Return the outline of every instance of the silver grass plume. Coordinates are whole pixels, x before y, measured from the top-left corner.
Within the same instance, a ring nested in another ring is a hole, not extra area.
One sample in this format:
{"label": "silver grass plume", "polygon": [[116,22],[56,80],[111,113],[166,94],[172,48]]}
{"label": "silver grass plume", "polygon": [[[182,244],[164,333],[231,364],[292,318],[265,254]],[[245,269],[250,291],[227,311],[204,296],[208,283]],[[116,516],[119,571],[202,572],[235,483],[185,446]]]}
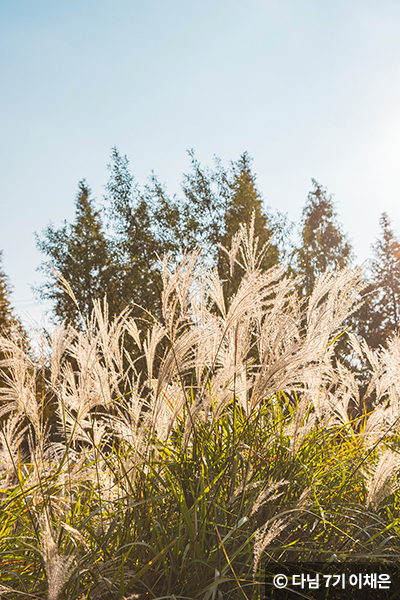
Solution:
{"label": "silver grass plume", "polygon": [[45,567],[48,584],[48,600],[57,600],[64,584],[68,579],[72,569],[73,557],[61,555],[59,553],[57,544],[54,538],[55,534],[51,525],[47,514],[45,512],[40,521],[40,531],[41,535],[40,544],[40,549],[43,559]]}
{"label": "silver grass plume", "polygon": [[288,527],[293,522],[295,518],[292,514],[288,516],[282,517],[271,520],[266,523],[256,531],[254,539],[253,573],[253,576],[255,576],[262,553],[269,544]]}
{"label": "silver grass plume", "polygon": [[[310,488],[306,488],[302,493],[296,503],[295,507],[291,509],[291,514],[281,517],[277,516],[270,519],[263,525],[256,530],[254,540],[253,563],[253,576],[255,576],[262,553],[269,544],[295,521],[298,517],[297,513],[301,511],[308,503],[308,496],[311,490]],[[282,481],[277,483],[282,485],[287,482]]]}
{"label": "silver grass plume", "polygon": [[250,516],[254,515],[260,508],[264,504],[271,499],[275,500],[285,492],[281,492],[276,495],[276,491],[283,486],[291,482],[287,480],[282,480],[275,483],[271,483],[260,492],[256,499],[250,512]]}
{"label": "silver grass plume", "polygon": [[400,469],[400,454],[389,449],[383,451],[373,472],[367,474],[366,481],[367,490],[368,494],[366,503],[367,507],[377,508],[384,499],[389,495],[393,493],[399,488],[399,484],[395,479]]}

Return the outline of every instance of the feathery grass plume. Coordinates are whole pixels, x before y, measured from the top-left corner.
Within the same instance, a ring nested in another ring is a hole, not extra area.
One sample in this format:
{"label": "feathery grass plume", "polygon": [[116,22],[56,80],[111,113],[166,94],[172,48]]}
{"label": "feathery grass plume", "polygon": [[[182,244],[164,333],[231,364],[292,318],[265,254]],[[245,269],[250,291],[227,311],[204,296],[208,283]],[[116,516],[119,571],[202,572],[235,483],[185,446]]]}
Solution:
{"label": "feathery grass plume", "polygon": [[290,439],[290,452],[291,456],[294,456],[303,442],[315,427],[316,423],[316,414],[315,410],[312,410],[313,404],[313,396],[308,390],[298,398],[297,393],[295,396],[295,401],[292,418],[284,425],[284,435]]}
{"label": "feathery grass plume", "polygon": [[[360,279],[361,270],[344,270],[338,273],[328,273],[319,278],[306,312],[306,329],[303,324],[303,313],[297,308],[293,309],[295,302],[282,308],[281,312],[284,316],[286,310],[291,311],[294,324],[290,329],[290,337],[282,333],[271,351],[266,355],[256,374],[252,394],[252,409],[264,397],[283,390],[300,392],[308,389],[313,392],[314,404],[318,418],[322,418],[324,412],[329,411],[328,396],[325,392],[325,382],[330,380],[332,369],[330,361],[333,351],[333,341],[343,321],[354,309],[358,293],[365,285]],[[268,340],[268,329],[263,334]]]}
{"label": "feathery grass plume", "polygon": [[394,417],[389,407],[378,405],[364,420],[364,424],[360,434],[362,437],[364,450],[369,451],[375,446],[379,446],[379,443],[389,439],[390,434],[393,434],[393,426],[396,425],[397,418]]}
{"label": "feathery grass plume", "polygon": [[66,347],[68,358],[62,368],[59,376],[53,384],[53,388],[58,400],[58,414],[64,428],[72,438],[74,443],[79,439],[84,439],[88,434],[84,432],[93,428],[93,418],[90,416],[94,409],[106,411],[108,406],[117,398],[123,396],[126,391],[126,386],[129,380],[123,362],[124,352],[122,342],[126,321],[124,313],[109,325],[106,323],[107,313],[107,306],[102,311],[100,303],[95,303],[92,319],[86,328],[85,332],[76,332]]}
{"label": "feathery grass plume", "polygon": [[349,368],[337,361],[332,377],[333,391],[329,390],[329,400],[331,407],[331,411],[333,418],[337,420],[338,424],[349,425],[353,420],[351,413],[352,410],[359,411],[360,402],[359,387],[354,374]]}
{"label": "feathery grass plume", "polygon": [[156,351],[159,346],[160,342],[164,339],[166,335],[166,331],[164,327],[159,323],[155,322],[152,328],[147,331],[147,335],[143,343],[144,353],[146,360],[147,368],[147,372],[149,380],[153,380],[153,376],[154,364],[156,357]]}
{"label": "feathery grass plume", "polygon": [[8,369],[2,372],[2,376],[4,384],[0,389],[0,394],[3,400],[0,412],[0,416],[15,411],[27,418],[34,428],[36,435],[41,436],[41,425],[38,404],[36,397],[36,387],[37,369],[36,365],[28,354],[16,340],[0,337],[0,351],[7,357],[0,362],[0,369]]}
{"label": "feathery grass plume", "polygon": [[27,430],[27,426],[21,427],[23,419],[21,415],[13,412],[1,427],[0,440],[0,479],[4,479],[2,486],[8,488],[18,477],[18,473],[26,453],[20,450],[21,443]]}
{"label": "feathery grass plume", "polygon": [[74,331],[71,327],[67,327],[59,324],[50,337],[48,348],[47,347],[48,360],[50,368],[50,385],[53,389],[56,383],[59,378],[61,369],[64,363],[66,351],[75,335]]}
{"label": "feathery grass plume", "polygon": [[388,341],[386,349],[382,349],[379,353],[379,358],[384,370],[384,372],[380,379],[381,389],[380,391],[382,395],[387,394],[390,398],[390,405],[393,415],[397,417],[400,416],[400,384],[398,374],[400,371],[400,335],[395,335]]}
{"label": "feathery grass plume", "polygon": [[276,538],[286,529],[292,524],[296,517],[290,514],[289,516],[281,517],[275,519],[271,522],[267,522],[261,527],[257,529],[254,538],[254,542],[253,577],[255,577],[260,559],[263,552],[275,538]]}
{"label": "feathery grass plume", "polygon": [[329,336],[341,326],[344,320],[358,308],[360,304],[359,297],[361,291],[366,287],[366,283],[362,278],[362,268],[356,268],[354,269],[345,269],[334,271],[329,270],[318,276],[307,307],[307,322],[308,336],[316,338],[320,343],[321,347],[325,347],[329,339]]}
{"label": "feathery grass plume", "polygon": [[48,585],[48,600],[58,600],[61,591],[63,586],[68,579],[72,570],[73,556],[66,556],[59,554],[58,546],[55,540],[55,534],[46,511],[39,522],[41,535],[40,542],[40,550],[44,563]]}
{"label": "feathery grass plume", "polygon": [[276,494],[275,492],[281,487],[290,483],[288,480],[282,480],[275,483],[270,483],[267,487],[262,490],[255,500],[250,512],[250,516],[254,515],[264,503],[272,498],[275,500],[283,494],[283,492]]}
{"label": "feathery grass plume", "polygon": [[363,399],[364,401],[370,398],[374,399],[373,403],[374,409],[365,417],[363,430],[364,446],[367,450],[382,439],[388,439],[388,435],[395,436],[400,432],[400,388],[397,375],[400,365],[400,339],[399,335],[394,335],[388,342],[386,349],[382,348],[375,350],[370,349],[364,339],[360,344],[354,337],[350,335],[350,340],[356,352],[368,360],[370,367],[370,380]]}
{"label": "feathery grass plume", "polygon": [[[310,487],[306,487],[301,494],[295,505],[291,510],[291,514],[284,516],[277,515],[267,521],[266,523],[256,530],[254,538],[253,565],[253,577],[255,576],[262,553],[268,545],[293,523],[299,518],[299,514],[309,503],[308,497],[311,491]],[[286,484],[286,482],[282,481],[277,484],[278,486]],[[265,499],[268,500],[268,493]],[[273,491],[273,486],[271,486],[271,491]],[[261,506],[257,506],[258,511]],[[275,490],[279,488],[276,486]]]}
{"label": "feathery grass plume", "polygon": [[185,405],[186,399],[185,393],[180,382],[176,381],[162,387],[161,392],[155,382],[156,398],[153,402],[152,415],[152,419],[154,423],[154,429],[158,439],[162,441],[166,441],[171,433],[172,429],[177,427],[179,423],[184,421],[183,409]]}
{"label": "feathery grass plume", "polygon": [[226,316],[226,305],[223,290],[223,284],[220,280],[218,270],[215,268],[210,271],[207,274],[205,282],[204,289],[211,303],[214,303],[223,318],[227,317]]}
{"label": "feathery grass plume", "polygon": [[394,480],[400,469],[400,454],[389,449],[385,449],[382,453],[373,471],[367,474],[367,495],[366,506],[376,509],[387,496],[395,492],[399,487],[399,482]]}
{"label": "feathery grass plume", "polygon": [[[220,249],[228,255],[230,267],[230,275],[232,275],[234,270],[235,264],[240,266],[246,272],[250,273],[259,270],[263,259],[271,244],[270,239],[258,250],[259,238],[255,236],[255,212],[253,211],[249,226],[244,223],[239,224],[239,229],[236,234],[232,237],[230,250],[220,245]],[[241,256],[242,262],[237,258],[238,253]]]}
{"label": "feathery grass plume", "polygon": [[[164,262],[163,320],[134,321],[126,312],[110,322],[106,303],[96,302],[91,317],[77,329],[60,327],[50,341],[44,362],[46,385],[58,401],[57,423],[50,429],[37,401],[40,439],[23,409],[33,401],[38,372],[22,353],[10,346],[7,358],[21,374],[12,375],[4,392],[0,457],[4,457],[1,508],[6,515],[0,536],[0,563],[10,560],[10,543],[16,576],[4,574],[4,584],[42,596],[46,579],[34,559],[27,561],[27,543],[37,522],[36,513],[44,510],[41,547],[52,597],[60,596],[65,574],[72,568],[71,546],[80,571],[66,583],[65,596],[100,598],[133,596],[178,597],[232,596],[242,585],[253,585],[253,597],[260,593],[259,564],[265,548],[274,560],[293,557],[297,560],[339,551],[342,560],[367,554],[377,557],[386,543],[385,531],[389,518],[376,499],[394,489],[397,469],[384,464],[380,481],[372,466],[380,460],[384,435],[396,435],[398,352],[395,340],[383,351],[371,352],[361,341],[355,351],[368,355],[373,375],[370,393],[377,396],[375,410],[351,424],[351,404],[362,403],[357,382],[341,362],[332,362],[334,346],[344,320],[354,308],[360,283],[357,269],[323,274],[309,302],[302,304],[296,293],[296,280],[286,276],[284,265],[265,271],[259,269],[260,254],[251,224],[241,228],[231,247],[231,266],[244,270],[237,293],[228,299],[215,271],[205,272],[198,250],[175,268],[167,258]],[[360,504],[366,485],[361,466],[366,468],[372,495],[367,508]],[[10,477],[9,456],[19,460],[20,482]],[[400,539],[394,531],[392,544],[394,553],[400,548]],[[18,443],[29,450],[25,458],[18,454]],[[303,510],[311,485],[310,510]],[[369,536],[364,543],[359,532],[365,530]],[[5,438],[11,451],[6,455]],[[397,504],[391,509],[396,518]]]}
{"label": "feathery grass plume", "polygon": [[80,531],[68,524],[63,521],[60,521],[60,527],[62,527],[69,534],[75,539],[79,541],[82,545],[87,551],[91,550],[85,538]]}
{"label": "feathery grass plume", "polygon": [[141,398],[137,391],[133,390],[128,400],[123,403],[119,402],[114,402],[113,407],[115,411],[115,415],[110,415],[109,420],[114,435],[119,444],[121,451],[118,457],[121,462],[121,465],[125,465],[125,472],[130,481],[136,474],[136,467],[143,459],[148,442],[149,433],[154,425],[153,423],[151,406],[148,401]]}
{"label": "feathery grass plume", "polygon": [[186,325],[197,320],[196,308],[198,307],[196,300],[199,296],[201,278],[205,271],[205,267],[201,262],[200,249],[197,249],[193,252],[185,255],[179,264],[173,268],[172,262],[168,256],[165,257],[162,264],[162,269],[163,289],[161,297],[162,301],[162,314],[169,341],[173,343],[177,336]]}
{"label": "feathery grass plume", "polygon": [[[392,343],[396,347],[395,338],[386,350],[381,349],[375,350],[370,349],[365,339],[360,341],[352,334],[348,335],[355,354],[369,362],[369,382],[362,399],[364,404],[368,400],[373,409],[363,417],[363,422],[361,428],[364,449],[368,451],[385,439],[396,434],[399,429],[398,425],[400,418],[398,407],[396,390],[393,389],[392,380],[396,372],[396,363],[391,355]],[[373,403],[370,402],[373,397]]]}

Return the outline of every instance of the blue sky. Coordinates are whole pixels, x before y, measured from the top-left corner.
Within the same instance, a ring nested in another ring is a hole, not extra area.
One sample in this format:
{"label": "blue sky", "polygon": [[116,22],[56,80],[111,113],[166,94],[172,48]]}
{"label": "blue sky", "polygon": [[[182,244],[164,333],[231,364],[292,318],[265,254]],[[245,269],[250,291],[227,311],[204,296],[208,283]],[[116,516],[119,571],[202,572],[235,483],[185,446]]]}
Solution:
{"label": "blue sky", "polygon": [[190,168],[186,150],[192,147],[203,164],[211,164],[214,153],[226,164],[246,150],[255,159],[253,164],[266,204],[298,221],[313,177],[333,192],[341,222],[351,238],[359,263],[370,255],[369,247],[379,233],[379,215],[386,210],[400,234],[400,188],[398,181],[400,150],[400,2],[387,0],[245,0],[57,0],[2,0],[0,4],[0,238],[4,267],[14,287],[13,302],[25,320],[39,320],[42,308],[35,303],[29,286],[42,280],[35,270],[43,258],[35,247],[34,231],[40,232],[51,221],[59,227],[64,219],[72,220],[78,181],[85,177],[97,198],[101,199],[107,179],[107,165],[113,145],[129,157],[135,178],[143,185],[153,169],[171,193],[178,192],[182,174]]}

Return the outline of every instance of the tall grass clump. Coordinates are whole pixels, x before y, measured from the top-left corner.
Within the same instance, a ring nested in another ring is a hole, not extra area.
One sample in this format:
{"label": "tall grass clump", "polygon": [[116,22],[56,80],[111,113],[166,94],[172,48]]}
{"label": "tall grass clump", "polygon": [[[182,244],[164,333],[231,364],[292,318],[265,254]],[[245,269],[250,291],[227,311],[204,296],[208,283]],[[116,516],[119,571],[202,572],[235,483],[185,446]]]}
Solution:
{"label": "tall grass clump", "polygon": [[77,329],[61,326],[44,341],[41,360],[34,360],[15,339],[1,339],[3,379],[0,414],[0,593],[4,598],[69,599],[262,599],[265,563],[292,560],[395,560],[400,548],[398,474],[400,467],[398,444],[400,416],[400,338],[393,338],[386,349],[374,352],[350,334],[354,355],[370,362],[371,378],[363,397],[355,375],[333,354],[347,316],[355,309],[363,284],[360,269],[324,273],[317,281],[311,296],[302,302],[296,294],[296,280],[286,276],[283,265],[263,272],[259,268],[261,255],[251,227],[241,227],[228,253],[231,269],[242,269],[243,278],[235,296],[227,299],[216,272],[205,269],[199,252],[190,253],[175,267],[165,258],[163,265],[163,316],[160,322],[144,311],[142,320],[131,318],[128,311],[109,321],[106,304],[95,303],[91,318]]}

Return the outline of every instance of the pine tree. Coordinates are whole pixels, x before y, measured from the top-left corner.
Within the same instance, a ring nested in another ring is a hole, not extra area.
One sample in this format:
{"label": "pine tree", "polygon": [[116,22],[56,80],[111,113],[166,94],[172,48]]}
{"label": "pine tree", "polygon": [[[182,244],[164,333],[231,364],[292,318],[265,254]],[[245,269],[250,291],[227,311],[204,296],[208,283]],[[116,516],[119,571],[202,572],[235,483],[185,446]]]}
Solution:
{"label": "pine tree", "polygon": [[337,216],[331,195],[327,195],[327,190],[312,178],[313,189],[308,195],[307,201],[302,213],[301,228],[301,245],[293,252],[294,264],[294,271],[303,277],[301,291],[304,296],[311,294],[317,276],[329,269],[342,268],[350,264],[353,257],[351,245],[337,220]]}
{"label": "pine tree", "polygon": [[[231,163],[231,173],[229,181],[230,196],[224,217],[224,233],[220,242],[225,248],[229,248],[233,237],[237,231],[240,223],[249,223],[254,215],[254,234],[258,241],[259,250],[266,244],[270,244],[261,262],[260,268],[267,269],[277,264],[280,258],[278,244],[273,240],[278,232],[282,233],[284,223],[281,216],[275,219],[264,210],[262,197],[256,185],[256,178],[251,169],[251,159],[245,151],[236,163]],[[227,286],[227,295],[229,296],[237,290],[242,274],[237,271],[229,275],[229,267],[225,253],[219,253],[218,267],[220,278],[229,282]]]}
{"label": "pine tree", "polygon": [[231,189],[228,173],[218,158],[214,156],[214,168],[203,168],[200,163],[195,157],[193,149],[189,153],[191,161],[191,172],[184,174],[182,188],[184,195],[182,202],[182,213],[183,217],[182,232],[182,238],[184,247],[191,250],[196,246],[201,246],[210,262],[216,263],[218,255],[218,247],[226,231],[225,218],[231,196]]}
{"label": "pine tree", "polygon": [[[10,299],[11,287],[9,280],[2,268],[2,251],[0,251],[0,336],[8,337],[16,335],[24,350],[29,350],[29,343],[27,335],[19,319],[13,311]],[[2,384],[2,378],[4,373],[9,375],[8,368],[0,365],[0,387]],[[0,364],[6,357],[0,348]]]}
{"label": "pine tree", "polygon": [[[105,295],[109,303],[111,312],[115,311],[114,301],[116,284],[115,277],[115,263],[111,247],[105,235],[99,211],[94,206],[94,200],[90,197],[91,191],[83,179],[79,184],[78,192],[75,203],[75,223],[69,224],[65,221],[63,227],[55,230],[51,224],[43,231],[42,237],[36,235],[37,245],[42,252],[50,258],[48,264],[43,264],[40,268],[47,276],[48,281],[38,288],[41,297],[54,301],[54,312],[57,318],[65,320],[77,326],[81,325],[80,314],[86,319],[91,313],[94,299],[103,299]],[[77,301],[77,305],[60,282],[57,273],[61,274],[69,284]]]}
{"label": "pine tree", "polygon": [[140,306],[150,310],[154,314],[160,315],[162,283],[160,262],[164,254],[168,253],[176,256],[179,251],[179,228],[180,216],[178,207],[166,194],[162,186],[153,173],[149,183],[142,192],[130,172],[128,158],[119,154],[117,148],[113,148],[109,167],[110,177],[106,187],[110,225],[114,232],[113,245],[118,266],[118,287],[116,294],[121,310],[130,302],[134,308]]}
{"label": "pine tree", "polygon": [[2,259],[2,251],[0,251],[0,335],[9,332],[15,324],[16,320],[13,314],[10,299],[11,288],[9,282],[8,278],[4,272],[1,267]]}
{"label": "pine tree", "polygon": [[219,276],[225,281],[227,297],[232,295],[236,290],[241,277],[238,271],[231,275],[227,258],[220,246],[229,248],[233,237],[241,223],[250,223],[254,213],[255,236],[258,237],[259,249],[270,240],[270,246],[264,257],[261,268],[269,268],[279,261],[279,251],[277,243],[273,239],[276,233],[282,233],[285,227],[284,220],[280,214],[276,219],[264,210],[262,197],[256,186],[256,178],[251,169],[251,159],[246,151],[236,162],[231,162],[229,171],[225,169],[218,158],[214,158],[214,169],[202,168],[192,152],[190,152],[192,172],[184,175],[183,191],[185,196],[184,205],[183,233],[189,248],[199,245],[203,247],[210,263],[218,266]]}
{"label": "pine tree", "polygon": [[374,348],[385,345],[392,334],[400,330],[400,242],[392,228],[390,220],[387,213],[383,213],[380,219],[381,235],[372,246],[373,254],[370,270],[370,276],[371,282],[365,293],[365,302],[355,316],[358,334],[366,339],[369,345]]}

